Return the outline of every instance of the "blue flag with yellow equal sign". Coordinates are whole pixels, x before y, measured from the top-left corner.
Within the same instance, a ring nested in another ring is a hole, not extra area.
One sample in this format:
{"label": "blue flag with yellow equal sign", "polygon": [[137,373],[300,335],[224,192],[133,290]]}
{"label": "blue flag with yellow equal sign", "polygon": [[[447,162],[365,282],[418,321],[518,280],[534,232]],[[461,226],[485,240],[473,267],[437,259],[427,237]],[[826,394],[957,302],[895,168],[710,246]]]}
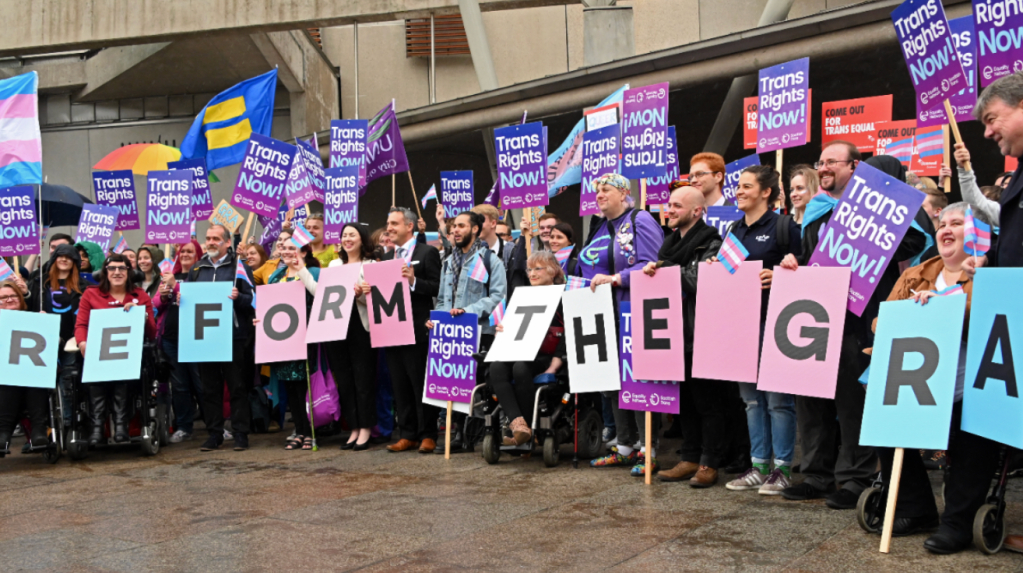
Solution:
{"label": "blue flag with yellow equal sign", "polygon": [[239,83],[215,96],[197,116],[181,145],[182,159],[205,158],[208,171],[239,163],[243,160],[250,135],[254,132],[269,137],[271,131],[277,75],[276,68],[264,74]]}

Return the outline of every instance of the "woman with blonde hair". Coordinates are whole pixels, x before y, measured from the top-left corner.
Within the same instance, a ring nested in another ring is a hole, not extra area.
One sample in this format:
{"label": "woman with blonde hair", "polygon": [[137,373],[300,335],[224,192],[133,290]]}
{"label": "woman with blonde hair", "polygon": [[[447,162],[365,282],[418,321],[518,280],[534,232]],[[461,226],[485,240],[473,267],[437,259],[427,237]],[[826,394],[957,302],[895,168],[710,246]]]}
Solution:
{"label": "woman with blonde hair", "polygon": [[793,167],[790,172],[789,187],[789,202],[793,219],[796,223],[801,225],[806,206],[818,191],[820,181],[817,171],[809,165],[801,164]]}

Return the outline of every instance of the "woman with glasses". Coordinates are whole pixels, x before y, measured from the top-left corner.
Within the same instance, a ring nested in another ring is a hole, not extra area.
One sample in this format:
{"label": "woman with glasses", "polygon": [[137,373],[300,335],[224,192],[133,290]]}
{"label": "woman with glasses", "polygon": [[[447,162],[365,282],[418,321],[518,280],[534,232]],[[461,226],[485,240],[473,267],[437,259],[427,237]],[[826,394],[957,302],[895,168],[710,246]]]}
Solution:
{"label": "woman with glasses", "polygon": [[[104,310],[114,308],[122,308],[127,311],[136,306],[144,307],[146,315],[144,332],[145,338],[151,340],[155,338],[156,332],[152,302],[146,292],[133,283],[129,260],[121,254],[111,254],[103,263],[101,280],[99,286],[87,288],[80,302],[75,332],[79,350],[84,358],[87,354],[89,321],[92,310]],[[103,438],[103,426],[106,420],[107,406],[107,391],[111,390],[113,395],[114,435],[115,444],[129,442],[128,425],[129,407],[127,382],[110,383],[93,383],[89,385],[92,414],[92,432],[89,439],[90,446],[96,446]],[[94,352],[100,352],[97,346]]]}
{"label": "woman with glasses", "polygon": [[[42,448],[48,445],[47,433],[48,425],[48,397],[46,389],[16,386],[0,385],[0,458],[10,454],[9,448],[12,432],[27,407],[31,427],[30,448]],[[21,289],[11,281],[4,281],[0,286],[0,311],[28,311],[27,305]]]}

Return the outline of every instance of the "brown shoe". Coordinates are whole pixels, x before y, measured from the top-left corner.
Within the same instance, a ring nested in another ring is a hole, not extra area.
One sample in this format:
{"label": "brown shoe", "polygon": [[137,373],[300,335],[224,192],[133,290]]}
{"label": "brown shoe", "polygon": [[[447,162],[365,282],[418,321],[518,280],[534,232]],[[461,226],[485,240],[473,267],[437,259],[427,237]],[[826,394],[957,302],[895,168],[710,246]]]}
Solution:
{"label": "brown shoe", "polygon": [[418,451],[422,454],[432,454],[436,448],[436,442],[432,439],[427,438],[422,440],[421,444]]}
{"label": "brown shoe", "polygon": [[718,480],[718,473],[716,469],[701,465],[696,473],[690,480],[690,486],[694,488],[707,488],[716,484]]}
{"label": "brown shoe", "polygon": [[401,439],[394,444],[387,446],[387,450],[391,452],[402,452],[410,450],[418,447],[420,443],[405,439]]}
{"label": "brown shoe", "polygon": [[1007,550],[1019,553],[1023,553],[1023,535],[1009,535],[1005,537],[1003,547]]}
{"label": "brown shoe", "polygon": [[660,471],[657,475],[658,480],[666,482],[675,482],[688,479],[695,475],[699,469],[700,465],[690,462],[682,461],[670,470],[666,470]]}

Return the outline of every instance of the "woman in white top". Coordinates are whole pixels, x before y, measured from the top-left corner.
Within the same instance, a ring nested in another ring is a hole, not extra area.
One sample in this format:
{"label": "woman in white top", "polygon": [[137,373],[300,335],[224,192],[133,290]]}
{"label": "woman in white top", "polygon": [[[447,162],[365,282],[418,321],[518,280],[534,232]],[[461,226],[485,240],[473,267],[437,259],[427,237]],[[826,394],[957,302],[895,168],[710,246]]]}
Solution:
{"label": "woman in white top", "polygon": [[[345,340],[326,343],[328,359],[333,377],[338,389],[340,403],[345,420],[352,431],[347,442],[341,446],[342,450],[362,451],[368,449],[372,429],[376,424],[376,355],[371,346],[367,306],[367,297],[370,290],[361,271],[356,285],[354,307],[358,309],[358,321],[353,315],[349,321],[348,332]],[[351,264],[365,265],[379,260],[367,226],[360,223],[348,223],[342,228],[340,257],[330,262],[330,267]]]}

